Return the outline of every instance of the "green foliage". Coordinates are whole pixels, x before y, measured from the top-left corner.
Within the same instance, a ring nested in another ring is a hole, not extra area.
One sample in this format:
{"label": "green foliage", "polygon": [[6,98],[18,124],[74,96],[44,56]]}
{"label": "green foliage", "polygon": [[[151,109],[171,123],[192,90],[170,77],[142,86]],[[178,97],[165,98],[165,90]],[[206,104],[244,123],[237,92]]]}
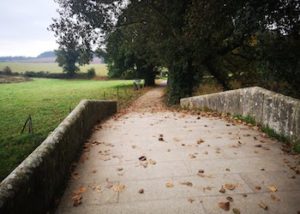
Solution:
{"label": "green foliage", "polygon": [[240,81],[243,86],[257,84],[265,85],[264,79],[280,80],[285,82],[295,94],[299,94],[299,40],[299,15],[300,9],[298,1],[272,0],[253,1],[229,0],[177,0],[171,1],[163,0],[159,1],[155,0],[144,1],[136,0],[129,1],[124,4],[123,0],[109,1],[101,1],[95,6],[93,1],[84,1],[83,5],[76,0],[59,0],[61,11],[60,20],[56,20],[54,24],[57,36],[63,41],[69,39],[67,35],[71,32],[80,44],[85,44],[83,50],[91,51],[89,45],[105,35],[107,47],[106,51],[101,51],[103,43],[98,44],[98,53],[108,56],[110,76],[120,76],[124,72],[137,72],[137,76],[146,71],[151,72],[157,67],[166,67],[170,72],[168,84],[169,101],[177,104],[182,96],[190,96],[194,88],[202,79],[204,73],[210,73],[222,85],[225,90],[232,88],[229,82],[233,79]]}
{"label": "green foliage", "polygon": [[[0,127],[0,180],[3,178],[39,145],[47,136],[69,113],[82,99],[107,99],[118,100],[118,105],[121,109],[143,92],[139,91],[132,91],[132,81],[104,81],[82,80],[75,80],[71,81],[65,80],[41,79],[34,79],[33,81],[20,83],[0,84],[0,116],[1,120]],[[34,134],[32,135],[25,133],[21,135],[20,132],[29,114],[32,116]]]}
{"label": "green foliage", "polygon": [[87,72],[88,78],[92,78],[96,76],[96,73],[94,68],[91,68],[87,70]]}
{"label": "green foliage", "polygon": [[10,67],[9,66],[5,66],[3,69],[3,73],[6,75],[11,75],[12,73],[12,71]]}
{"label": "green foliage", "polygon": [[278,140],[285,143],[291,142],[290,141],[286,136],[279,134],[274,130],[271,128],[267,126],[263,126],[262,125],[261,130],[265,133],[270,137]]}
{"label": "green foliage", "polygon": [[300,153],[300,142],[298,141],[299,142],[295,142],[293,146],[293,150],[298,153]]}
{"label": "green foliage", "polygon": [[75,73],[79,71],[79,67],[76,64],[79,58],[79,53],[75,50],[66,50],[62,49],[60,50],[56,50],[55,52],[57,56],[56,61],[57,63],[58,61],[59,66],[62,67],[64,72],[65,72],[71,77],[75,75]]}
{"label": "green foliage", "polygon": [[243,121],[249,124],[256,125],[257,125],[257,124],[254,118],[248,115],[246,116],[238,115],[236,115],[232,118]]}

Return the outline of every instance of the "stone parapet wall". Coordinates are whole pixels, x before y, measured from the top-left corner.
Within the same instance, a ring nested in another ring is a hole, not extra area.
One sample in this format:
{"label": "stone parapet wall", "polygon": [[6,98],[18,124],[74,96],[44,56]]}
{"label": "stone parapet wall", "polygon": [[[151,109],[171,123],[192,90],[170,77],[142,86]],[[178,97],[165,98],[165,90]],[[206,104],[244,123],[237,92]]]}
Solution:
{"label": "stone parapet wall", "polygon": [[271,128],[279,134],[281,134],[295,141],[300,140],[300,101],[296,99],[289,97],[258,87],[252,87],[250,88],[238,89],[224,92],[193,97],[181,99],[181,107],[186,108],[208,109],[222,113],[228,113],[235,115],[252,116],[258,123]]}
{"label": "stone parapet wall", "polygon": [[116,113],[118,104],[114,101],[105,101],[83,100],[47,138],[44,142],[25,159],[10,175],[1,182],[0,187],[0,213],[45,213],[52,206],[56,196],[62,189],[66,183],[72,162],[75,160],[84,142],[90,135],[93,127],[102,120]]}

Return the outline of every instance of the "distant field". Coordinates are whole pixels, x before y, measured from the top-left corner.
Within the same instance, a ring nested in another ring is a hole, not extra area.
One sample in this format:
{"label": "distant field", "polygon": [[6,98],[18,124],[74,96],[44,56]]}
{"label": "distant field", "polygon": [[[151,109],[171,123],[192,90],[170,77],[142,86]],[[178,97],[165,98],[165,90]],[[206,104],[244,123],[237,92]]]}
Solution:
{"label": "distant field", "polygon": [[[33,79],[35,80],[21,83],[0,84],[0,176],[0,181],[39,145],[46,137],[68,114],[82,99],[111,99],[118,100],[118,106],[123,107],[139,96],[143,91],[134,91],[132,88],[132,81],[119,80],[107,81],[81,80],[65,80],[43,79]],[[20,134],[23,125],[29,114],[32,116],[34,134]]]}
{"label": "distant field", "polygon": [[[47,71],[51,73],[60,73],[62,72],[62,68],[57,65],[59,64],[55,63],[36,63],[16,62],[0,62],[0,70],[2,70],[5,66],[9,66],[13,72],[24,73],[22,72],[29,71],[37,71],[35,72],[42,71]],[[90,68],[95,68],[97,76],[107,76],[107,68],[106,64],[88,64],[90,65],[81,66],[80,69],[81,72],[85,72]]]}

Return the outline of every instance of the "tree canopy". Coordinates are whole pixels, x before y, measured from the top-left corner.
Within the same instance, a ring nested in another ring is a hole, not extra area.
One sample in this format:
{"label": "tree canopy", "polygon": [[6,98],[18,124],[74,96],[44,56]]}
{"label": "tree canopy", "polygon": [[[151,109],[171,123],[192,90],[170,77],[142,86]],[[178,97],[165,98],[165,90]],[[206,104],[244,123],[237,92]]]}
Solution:
{"label": "tree canopy", "polygon": [[136,76],[148,79],[150,83],[155,75],[155,70],[159,67],[165,67],[169,69],[168,90],[168,103],[178,103],[179,99],[186,96],[190,96],[206,74],[210,74],[217,79],[224,89],[231,89],[230,78],[235,78],[246,85],[256,78],[262,81],[273,79],[286,81],[296,93],[300,95],[299,58],[299,36],[300,6],[298,1],[294,0],[175,0],[132,0],[128,1],[116,0],[56,0],[60,6],[60,19],[55,19],[51,29],[55,31],[59,43],[62,48],[73,49],[66,46],[70,40],[75,41],[75,47],[80,51],[83,61],[89,60],[93,50],[100,54],[105,54],[109,65],[110,74],[120,76],[126,72],[134,71]]}

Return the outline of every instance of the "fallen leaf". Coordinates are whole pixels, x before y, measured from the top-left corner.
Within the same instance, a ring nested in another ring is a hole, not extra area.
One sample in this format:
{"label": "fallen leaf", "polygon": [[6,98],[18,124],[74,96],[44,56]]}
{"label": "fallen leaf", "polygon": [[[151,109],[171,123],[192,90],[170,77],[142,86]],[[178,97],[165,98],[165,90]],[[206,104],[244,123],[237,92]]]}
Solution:
{"label": "fallen leaf", "polygon": [[144,167],[145,168],[147,168],[148,164],[148,162],[147,161],[143,161],[139,163],[141,164],[140,165]]}
{"label": "fallen leaf", "polygon": [[168,181],[166,184],[166,187],[169,188],[173,188],[174,186],[173,182],[172,181]]}
{"label": "fallen leaf", "polygon": [[200,171],[199,169],[197,175],[203,177],[204,172],[205,171],[201,169]]}
{"label": "fallen leaf", "polygon": [[269,186],[268,189],[272,192],[276,192],[277,191],[277,187],[276,187],[273,185]]}
{"label": "fallen leaf", "polygon": [[226,191],[224,187],[222,186],[220,190],[218,191],[221,193],[225,193]]}
{"label": "fallen leaf", "polygon": [[188,198],[188,200],[191,204],[192,203],[196,200],[192,198]]}
{"label": "fallen leaf", "polygon": [[161,135],[160,133],[158,141],[159,140],[160,141],[164,141],[162,133]]}
{"label": "fallen leaf", "polygon": [[232,191],[233,190],[237,187],[236,186],[235,184],[226,184],[223,186],[227,189]]}
{"label": "fallen leaf", "polygon": [[240,214],[240,210],[236,208],[233,208],[232,211],[234,214]]}
{"label": "fallen leaf", "polygon": [[82,202],[82,195],[78,194],[79,195],[74,195],[72,198],[73,202],[73,206],[75,207],[79,206]]}
{"label": "fallen leaf", "polygon": [[229,196],[225,198],[230,202],[233,202],[233,198]]}
{"label": "fallen leaf", "polygon": [[197,142],[198,145],[202,144],[203,142],[204,144],[204,140],[203,139],[199,139]]}
{"label": "fallen leaf", "polygon": [[140,156],[138,159],[141,161],[146,161],[148,159],[144,156]]}
{"label": "fallen leaf", "polygon": [[156,165],[156,161],[151,159],[149,159],[149,164],[154,165]]}
{"label": "fallen leaf", "polygon": [[280,200],[276,195],[272,194],[271,195],[272,200],[276,201],[280,201]]}
{"label": "fallen leaf", "polygon": [[265,203],[261,202],[257,205],[260,205],[258,206],[265,210],[268,210],[268,207]]}
{"label": "fallen leaf", "polygon": [[219,202],[219,204],[218,204],[220,208],[226,211],[229,211],[230,209],[230,202]]}
{"label": "fallen leaf", "polygon": [[205,187],[203,189],[204,192],[207,190],[211,191],[210,190],[213,188],[209,186]]}
{"label": "fallen leaf", "polygon": [[101,192],[101,186],[99,185],[94,185],[90,187],[92,188],[92,190],[99,192]]}
{"label": "fallen leaf", "polygon": [[261,190],[261,187],[259,186],[255,186],[256,191],[257,190]]}
{"label": "fallen leaf", "polygon": [[185,185],[191,187],[194,185],[190,182],[182,182],[179,184]]}
{"label": "fallen leaf", "polygon": [[189,154],[189,157],[192,159],[196,159],[194,158],[198,157],[193,154]]}
{"label": "fallen leaf", "polygon": [[115,184],[115,186],[114,184],[112,188],[114,192],[121,192],[125,190],[125,185],[121,184]]}

